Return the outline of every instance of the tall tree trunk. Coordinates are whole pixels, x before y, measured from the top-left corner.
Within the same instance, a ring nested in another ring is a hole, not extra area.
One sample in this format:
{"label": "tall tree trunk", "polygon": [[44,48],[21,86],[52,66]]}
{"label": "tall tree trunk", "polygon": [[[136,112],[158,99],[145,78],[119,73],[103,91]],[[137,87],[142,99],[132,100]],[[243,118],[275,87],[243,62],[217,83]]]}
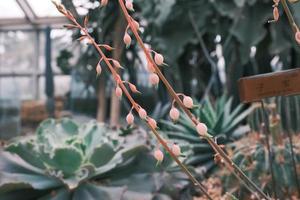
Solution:
{"label": "tall tree trunk", "polygon": [[[117,60],[120,60],[122,56],[124,47],[123,38],[124,32],[126,28],[125,19],[121,13],[121,10],[119,10],[119,16],[115,25],[114,30],[113,42],[113,46],[115,49],[113,52],[113,58]],[[115,90],[112,90],[111,100],[110,117],[110,126],[114,127],[119,126],[119,120],[121,111],[121,107],[120,100],[115,94]]]}
{"label": "tall tree trunk", "polygon": [[98,88],[98,102],[97,117],[97,121],[100,122],[104,122],[106,117],[106,111],[107,109],[106,104],[106,100],[105,91],[106,87],[105,76],[101,75],[100,78]]}

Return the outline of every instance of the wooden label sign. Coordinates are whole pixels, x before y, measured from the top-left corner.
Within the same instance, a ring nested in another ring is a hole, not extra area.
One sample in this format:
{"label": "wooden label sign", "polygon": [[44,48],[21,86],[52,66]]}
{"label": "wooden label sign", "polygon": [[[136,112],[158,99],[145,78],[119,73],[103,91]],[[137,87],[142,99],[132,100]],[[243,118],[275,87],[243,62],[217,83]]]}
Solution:
{"label": "wooden label sign", "polygon": [[279,72],[270,73],[259,75],[242,78],[239,81],[239,89],[240,97],[241,101],[245,103],[250,102],[259,101],[264,98],[278,96],[286,96],[300,94],[300,68],[297,69],[287,70]]}

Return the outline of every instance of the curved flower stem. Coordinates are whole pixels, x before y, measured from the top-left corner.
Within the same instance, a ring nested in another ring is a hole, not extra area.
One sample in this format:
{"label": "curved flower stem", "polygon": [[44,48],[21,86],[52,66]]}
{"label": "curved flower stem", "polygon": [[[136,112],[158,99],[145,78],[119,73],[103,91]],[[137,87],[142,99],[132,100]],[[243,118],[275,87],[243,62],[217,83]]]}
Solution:
{"label": "curved flower stem", "polygon": [[[77,21],[71,14],[71,13],[65,10],[58,10],[63,14],[71,21],[77,26],[75,27],[81,30],[81,31],[95,48],[103,61],[105,62],[113,76],[116,83],[122,90],[129,101],[132,105],[132,108],[136,110],[137,114],[139,111],[140,107],[131,96],[124,83],[121,79],[114,67],[112,65],[109,58],[105,55],[99,46],[99,44],[97,44],[93,38],[89,33],[86,28],[80,25]],[[192,174],[188,169],[177,157],[172,151],[169,147],[165,140],[161,137],[158,131],[147,121],[146,122],[147,124],[159,142],[171,156],[174,160],[179,166],[182,170],[189,178],[195,186],[197,186],[200,190],[209,200],[213,200],[211,196],[207,193],[206,189],[203,184],[200,183]],[[64,11],[66,12],[61,12]]]}
{"label": "curved flower stem", "polygon": [[[196,126],[200,123],[191,112],[190,110],[186,108],[181,100],[170,84],[164,76],[154,61],[149,51],[146,47],[144,43],[139,35],[138,31],[133,23],[132,19],[127,10],[125,5],[124,4],[123,0],[119,0],[119,3],[127,21],[138,43],[144,52],[147,59],[153,66],[156,72],[163,83],[167,89],[169,93],[179,106],[186,114],[194,124]],[[259,195],[265,199],[270,199],[257,185],[248,178],[238,166],[233,163],[233,162],[217,143],[215,143],[213,139],[208,135],[203,136],[215,151],[217,153],[223,158],[224,162],[227,162],[227,167],[228,165],[232,166],[232,167],[245,183],[251,186],[256,190]],[[256,192],[255,195],[257,196]]]}
{"label": "curved flower stem", "polygon": [[296,33],[299,29],[296,23],[290,10],[287,4],[286,0],[281,0],[281,2],[283,6],[283,8],[288,18],[290,25],[292,28],[294,33]]}

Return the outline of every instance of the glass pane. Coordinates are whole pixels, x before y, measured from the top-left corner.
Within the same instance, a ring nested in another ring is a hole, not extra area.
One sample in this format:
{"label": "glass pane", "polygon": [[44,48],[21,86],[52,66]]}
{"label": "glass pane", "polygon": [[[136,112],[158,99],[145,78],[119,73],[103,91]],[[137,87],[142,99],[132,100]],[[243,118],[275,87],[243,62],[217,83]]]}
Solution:
{"label": "glass pane", "polygon": [[39,17],[51,17],[62,16],[57,10],[53,4],[50,0],[27,0],[29,4],[33,10],[35,14]]}
{"label": "glass pane", "polygon": [[15,0],[1,0],[0,3],[0,19],[3,18],[24,18],[25,16],[25,15]]}
{"label": "glass pane", "polygon": [[26,73],[34,71],[34,63],[36,53],[35,52],[36,35],[34,32],[16,31],[11,31],[9,32],[1,32],[0,35],[0,73]]}

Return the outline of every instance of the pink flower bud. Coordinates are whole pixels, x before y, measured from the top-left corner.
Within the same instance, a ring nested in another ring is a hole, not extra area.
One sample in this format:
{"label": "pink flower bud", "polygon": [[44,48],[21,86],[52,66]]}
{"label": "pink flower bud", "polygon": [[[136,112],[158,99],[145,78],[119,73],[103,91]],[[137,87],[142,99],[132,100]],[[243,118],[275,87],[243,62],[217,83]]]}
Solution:
{"label": "pink flower bud", "polygon": [[108,4],[108,0],[101,0],[101,6],[106,6]]}
{"label": "pink flower bud", "polygon": [[102,69],[99,63],[98,63],[96,67],[96,71],[97,75],[100,75],[102,71]]}
{"label": "pink flower bud", "polygon": [[126,0],[125,5],[128,10],[133,11],[134,11],[133,6],[132,0]]}
{"label": "pink flower bud", "polygon": [[139,93],[139,92],[134,84],[129,83],[130,90],[134,93]]}
{"label": "pink flower bud", "polygon": [[140,118],[142,119],[146,119],[147,115],[147,112],[142,108],[140,108],[138,113]]}
{"label": "pink flower bud", "polygon": [[174,121],[177,121],[179,118],[180,113],[179,113],[178,109],[177,109],[174,107],[173,106],[169,113],[170,118]]}
{"label": "pink flower bud", "polygon": [[133,23],[136,29],[139,30],[140,25],[139,24],[136,20],[133,20]]}
{"label": "pink flower bud", "polygon": [[159,82],[159,78],[157,74],[153,73],[151,75],[150,73],[149,80],[152,85],[157,85]]}
{"label": "pink flower bud", "polygon": [[132,113],[131,112],[126,116],[126,120],[129,125],[132,125],[134,122],[134,117]]}
{"label": "pink flower bud", "polygon": [[274,21],[278,21],[279,17],[279,11],[277,7],[274,7],[273,12]]}
{"label": "pink flower bud", "polygon": [[184,96],[183,100],[183,104],[186,106],[184,107],[191,108],[193,107],[193,99],[192,98],[188,96]]}
{"label": "pink flower bud", "polygon": [[156,64],[158,65],[162,65],[164,62],[164,58],[161,54],[157,53],[155,53],[154,59]]}
{"label": "pink flower bud", "polygon": [[295,35],[295,39],[300,46],[300,31],[298,30]]}
{"label": "pink flower bud", "polygon": [[203,123],[199,123],[196,127],[196,129],[198,133],[200,136],[204,136],[207,132],[207,126]]}
{"label": "pink flower bud", "polygon": [[116,68],[122,68],[122,67],[118,61],[116,60],[112,60],[113,64]]}
{"label": "pink flower bud", "polygon": [[157,123],[153,118],[149,118],[148,121],[148,122],[153,129],[156,129],[157,127]]}
{"label": "pink flower bud", "polygon": [[117,85],[115,92],[116,96],[120,98],[122,97],[122,89],[118,86]]}
{"label": "pink flower bud", "polygon": [[154,156],[155,158],[158,162],[162,162],[164,157],[164,155],[162,151],[158,149],[159,150],[155,150],[154,152]]}
{"label": "pink flower bud", "polygon": [[172,149],[172,153],[176,156],[180,156],[181,152],[181,150],[179,146],[175,144],[173,144]]}
{"label": "pink flower bud", "polygon": [[127,47],[130,46],[131,42],[131,38],[129,34],[126,32],[123,39],[124,42]]}

